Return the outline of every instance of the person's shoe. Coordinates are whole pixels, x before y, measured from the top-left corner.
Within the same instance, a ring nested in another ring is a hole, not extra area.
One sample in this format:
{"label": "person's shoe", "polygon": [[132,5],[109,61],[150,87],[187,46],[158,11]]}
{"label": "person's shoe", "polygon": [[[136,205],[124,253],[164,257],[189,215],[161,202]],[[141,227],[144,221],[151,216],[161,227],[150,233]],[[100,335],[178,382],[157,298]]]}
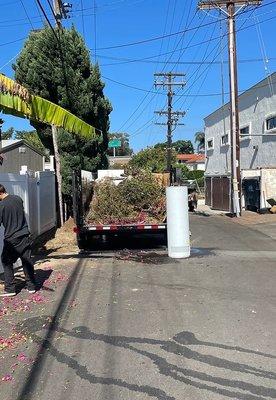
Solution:
{"label": "person's shoe", "polygon": [[27,289],[27,291],[31,294],[37,293],[35,292],[38,290],[35,289]]}
{"label": "person's shoe", "polygon": [[16,292],[11,292],[5,291],[1,293],[0,292],[0,297],[12,297],[16,296]]}
{"label": "person's shoe", "polygon": [[31,294],[33,294],[38,290],[37,285],[30,284],[32,285],[27,285],[26,287],[27,291]]}

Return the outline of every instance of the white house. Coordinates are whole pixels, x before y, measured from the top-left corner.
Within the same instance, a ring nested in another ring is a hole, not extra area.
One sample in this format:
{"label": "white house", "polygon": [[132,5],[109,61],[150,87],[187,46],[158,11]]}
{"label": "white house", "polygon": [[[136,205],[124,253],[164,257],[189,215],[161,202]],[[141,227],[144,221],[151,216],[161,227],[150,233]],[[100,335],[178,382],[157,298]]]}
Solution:
{"label": "white house", "polygon": [[[238,99],[240,130],[240,162],[242,181],[242,207],[257,209],[266,208],[270,205],[265,201],[271,198],[276,198],[276,72],[239,95]],[[205,127],[206,167],[205,171],[206,203],[215,209],[229,210],[231,166],[230,120],[230,103],[228,103],[204,118]]]}
{"label": "white house", "polygon": [[204,171],[205,169],[205,155],[203,154],[178,154],[177,157],[177,162],[180,164],[184,164],[192,171],[199,170]]}

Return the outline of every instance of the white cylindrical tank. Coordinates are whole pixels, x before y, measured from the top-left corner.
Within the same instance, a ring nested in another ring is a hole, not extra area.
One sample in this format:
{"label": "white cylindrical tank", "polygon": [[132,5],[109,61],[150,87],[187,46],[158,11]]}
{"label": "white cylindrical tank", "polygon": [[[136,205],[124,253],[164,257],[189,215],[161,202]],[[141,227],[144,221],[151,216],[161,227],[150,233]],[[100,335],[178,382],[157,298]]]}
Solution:
{"label": "white cylindrical tank", "polygon": [[167,221],[168,254],[172,258],[186,258],[190,256],[190,239],[189,228],[188,205],[188,194],[187,187],[180,186],[178,187],[170,187],[166,188]]}

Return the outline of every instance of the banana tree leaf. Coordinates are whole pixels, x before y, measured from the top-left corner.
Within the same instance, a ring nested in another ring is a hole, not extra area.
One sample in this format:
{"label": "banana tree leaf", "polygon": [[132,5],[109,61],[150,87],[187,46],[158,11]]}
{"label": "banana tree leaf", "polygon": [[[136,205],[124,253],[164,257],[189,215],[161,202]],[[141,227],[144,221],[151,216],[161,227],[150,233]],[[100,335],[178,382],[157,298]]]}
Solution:
{"label": "banana tree leaf", "polygon": [[7,114],[9,114],[24,118],[32,119],[37,121],[64,128],[68,132],[74,133],[88,139],[96,137],[96,133],[95,128],[82,120],[63,108],[47,100],[35,95],[30,94],[28,90],[14,81],[0,74],[0,110]]}

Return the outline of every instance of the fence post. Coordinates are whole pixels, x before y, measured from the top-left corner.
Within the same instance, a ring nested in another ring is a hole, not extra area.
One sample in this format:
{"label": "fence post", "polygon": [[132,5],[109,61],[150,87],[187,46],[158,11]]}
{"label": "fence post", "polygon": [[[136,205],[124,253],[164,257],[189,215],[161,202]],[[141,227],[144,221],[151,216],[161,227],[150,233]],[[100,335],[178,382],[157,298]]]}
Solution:
{"label": "fence post", "polygon": [[41,233],[41,212],[40,195],[40,173],[39,171],[35,173],[36,179],[36,189],[37,207],[37,227],[38,237]]}

